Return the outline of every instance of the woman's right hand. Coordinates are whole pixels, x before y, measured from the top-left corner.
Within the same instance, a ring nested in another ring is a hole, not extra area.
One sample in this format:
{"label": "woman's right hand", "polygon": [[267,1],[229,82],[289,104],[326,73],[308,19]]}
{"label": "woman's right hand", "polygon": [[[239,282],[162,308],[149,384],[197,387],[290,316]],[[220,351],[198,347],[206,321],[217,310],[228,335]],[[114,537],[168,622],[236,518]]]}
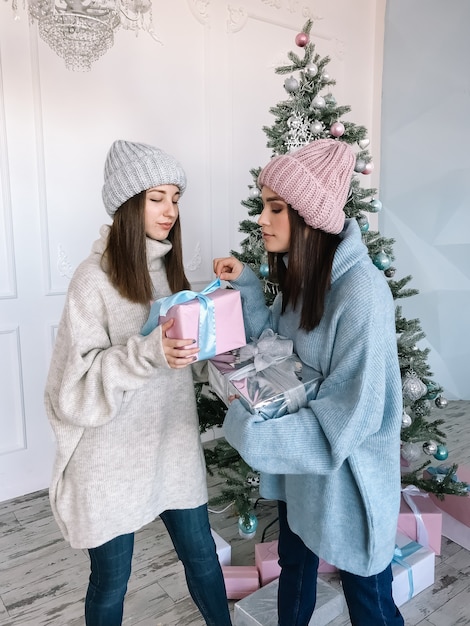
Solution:
{"label": "woman's right hand", "polygon": [[233,256],[229,257],[221,258],[214,259],[213,264],[213,268],[216,275],[222,280],[230,281],[235,280],[239,277],[243,270],[244,264]]}
{"label": "woman's right hand", "polygon": [[174,319],[170,319],[161,325],[162,337],[162,344],[164,353],[167,361],[170,367],[176,369],[183,368],[197,360],[198,347],[188,347],[193,346],[197,339],[175,339],[167,337],[166,333],[174,324]]}

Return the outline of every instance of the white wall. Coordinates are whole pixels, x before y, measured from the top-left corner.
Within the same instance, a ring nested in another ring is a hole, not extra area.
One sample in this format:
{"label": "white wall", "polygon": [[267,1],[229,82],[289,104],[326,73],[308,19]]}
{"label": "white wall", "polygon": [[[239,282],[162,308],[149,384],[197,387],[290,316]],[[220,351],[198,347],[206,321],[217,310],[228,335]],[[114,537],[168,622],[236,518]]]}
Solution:
{"label": "white wall", "polygon": [[411,319],[418,317],[426,337],[421,346],[431,348],[428,361],[437,381],[444,387],[446,398],[470,400],[470,378],[469,374],[470,348],[469,318],[470,304],[470,77],[468,70],[470,11],[469,0],[390,0],[387,7],[385,39],[383,89],[381,198],[384,208],[380,216],[380,225],[383,233],[395,239],[397,278],[411,274],[413,279],[409,286],[419,289],[420,294],[402,301],[404,314]]}
{"label": "white wall", "polygon": [[[251,168],[264,165],[270,156],[261,126],[273,123],[269,107],[286,98],[282,77],[274,74],[274,67],[287,61],[287,52],[295,48],[294,38],[309,16],[314,20],[312,35],[320,56],[330,55],[329,74],[338,81],[333,90],[338,103],[352,105],[351,119],[369,128],[372,152],[378,156],[381,63],[384,1],[364,0],[309,1],[253,0],[235,4],[224,1],[176,0],[169,2],[154,0],[154,27],[161,44],[146,35],[119,31],[113,48],[86,73],[70,72],[31,27],[19,1],[21,19],[14,22],[9,3],[0,2],[0,355],[0,501],[48,486],[54,443],[43,409],[43,391],[54,334],[60,317],[69,280],[76,266],[88,253],[102,223],[108,220],[101,202],[102,169],[106,153],[113,139],[121,138],[155,144],[179,157],[188,174],[188,188],[181,203],[185,259],[193,286],[199,288],[212,280],[211,259],[239,246],[238,223],[247,216],[239,201],[247,197]],[[374,178],[364,185],[375,185]]]}

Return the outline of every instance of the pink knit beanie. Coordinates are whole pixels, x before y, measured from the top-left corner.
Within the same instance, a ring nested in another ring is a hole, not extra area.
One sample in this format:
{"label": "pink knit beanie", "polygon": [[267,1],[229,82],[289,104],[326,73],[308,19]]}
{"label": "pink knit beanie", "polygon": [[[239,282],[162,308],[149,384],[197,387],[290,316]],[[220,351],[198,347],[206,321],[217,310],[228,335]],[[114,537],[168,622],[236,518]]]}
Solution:
{"label": "pink knit beanie", "polygon": [[330,233],[337,234],[342,231],[345,219],[344,207],[347,200],[352,175],[356,160],[353,150],[344,142],[331,139],[316,140],[294,152],[274,157],[261,171],[258,180],[258,185],[269,187],[294,209],[312,227]]}

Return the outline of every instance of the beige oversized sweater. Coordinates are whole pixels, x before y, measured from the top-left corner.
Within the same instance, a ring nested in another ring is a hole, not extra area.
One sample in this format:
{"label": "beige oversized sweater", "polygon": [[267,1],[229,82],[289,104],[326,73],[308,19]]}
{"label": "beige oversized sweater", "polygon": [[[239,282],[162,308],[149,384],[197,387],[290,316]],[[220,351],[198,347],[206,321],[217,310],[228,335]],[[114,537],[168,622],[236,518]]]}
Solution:
{"label": "beige oversized sweater", "polygon": [[[119,535],[136,531],[166,509],[196,508],[207,501],[207,492],[204,457],[200,440],[191,367],[176,370],[169,367],[162,348],[160,326],[145,338],[139,333],[149,314],[149,306],[135,304],[121,297],[109,281],[100,264],[110,226],[103,226],[89,256],[77,269],[71,281],[57,335],[45,391],[45,407],[58,444],[50,489],[50,499],[54,515],[64,536],[75,549],[96,547]],[[163,258],[171,248],[170,242],[147,239],[147,256],[156,298],[170,295]]]}

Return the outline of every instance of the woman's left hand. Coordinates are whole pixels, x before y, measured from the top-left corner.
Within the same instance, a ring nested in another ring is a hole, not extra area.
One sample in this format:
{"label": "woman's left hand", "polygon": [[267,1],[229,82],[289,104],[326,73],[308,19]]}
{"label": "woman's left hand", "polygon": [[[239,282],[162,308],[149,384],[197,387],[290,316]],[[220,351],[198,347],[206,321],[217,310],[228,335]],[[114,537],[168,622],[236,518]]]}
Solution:
{"label": "woman's left hand", "polygon": [[166,336],[166,332],[173,326],[174,320],[170,319],[162,325],[162,344],[166,359],[170,367],[176,369],[184,368],[197,360],[198,347],[188,347],[194,345],[195,341],[194,339],[173,339]]}

